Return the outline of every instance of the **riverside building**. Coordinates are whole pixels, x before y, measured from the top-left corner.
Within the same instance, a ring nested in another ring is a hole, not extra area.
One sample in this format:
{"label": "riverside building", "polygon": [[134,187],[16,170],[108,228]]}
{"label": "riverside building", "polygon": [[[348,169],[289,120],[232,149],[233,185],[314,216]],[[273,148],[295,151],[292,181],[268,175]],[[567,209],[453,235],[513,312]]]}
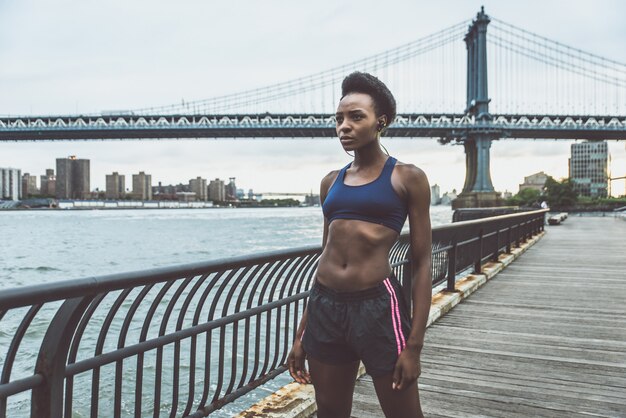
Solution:
{"label": "riverside building", "polygon": [[37,187],[37,176],[31,175],[28,173],[24,173],[22,177],[22,197],[28,197],[40,194],[39,190]]}
{"label": "riverside building", "polygon": [[53,169],[46,169],[46,174],[40,176],[40,192],[42,196],[48,197],[52,197],[56,196],[56,177]]}
{"label": "riverside building", "polygon": [[[312,206],[319,205],[320,203],[320,195],[316,194],[314,194],[311,190],[310,194],[305,196],[304,204],[307,205]],[[253,194],[250,199],[254,199],[254,195]]]}
{"label": "riverside building", "polygon": [[579,143],[575,143],[571,145],[571,156],[569,160],[569,177],[573,184],[574,188],[579,195],[591,197],[606,197],[610,194],[609,185],[609,165],[610,157],[608,151],[608,146],[606,141],[596,142],[586,141]]}
{"label": "riverside building", "polygon": [[221,202],[225,201],[226,192],[225,187],[224,181],[217,178],[215,180],[211,180],[208,187],[209,196],[209,200],[216,202]]}
{"label": "riverside building", "polygon": [[22,187],[21,170],[12,168],[0,168],[0,200],[12,200],[16,201],[22,199]]}
{"label": "riverside building", "polygon": [[57,173],[56,180],[56,197],[59,199],[88,199],[91,197],[90,190],[90,160],[86,159],[77,159],[76,156],[70,156],[67,158],[60,158],[56,159],[56,169]]}
{"label": "riverside building", "polygon": [[125,176],[121,175],[117,172],[113,172],[112,174],[106,176],[106,182],[105,195],[106,199],[113,200],[117,200],[123,198],[125,194]]}
{"label": "riverside building", "polygon": [[197,179],[190,179],[189,184],[189,188],[192,193],[195,193],[195,199],[198,201],[207,201],[208,196],[207,195],[207,180],[200,177],[195,178]]}
{"label": "riverside building", "polygon": [[542,171],[537,173],[524,177],[524,182],[521,184],[519,184],[519,191],[527,189],[533,189],[539,191],[540,193],[543,192],[543,189],[548,178],[548,175]]}
{"label": "riverside building", "polygon": [[132,193],[134,198],[141,200],[152,200],[152,194],[151,175],[147,174],[143,171],[136,175],[132,175],[133,189]]}
{"label": "riverside building", "polygon": [[229,182],[225,187],[225,196],[226,200],[228,200],[232,201],[237,200],[237,189],[235,181],[236,179],[235,177],[231,177],[229,178]]}
{"label": "riverside building", "polygon": [[440,187],[438,184],[434,184],[431,188],[431,200],[430,205],[437,205],[441,203],[441,199],[440,192],[441,194]]}
{"label": "riverside building", "polygon": [[452,189],[454,190],[451,192],[445,192],[442,196],[440,202],[441,205],[451,205],[452,203],[457,197],[456,189]]}

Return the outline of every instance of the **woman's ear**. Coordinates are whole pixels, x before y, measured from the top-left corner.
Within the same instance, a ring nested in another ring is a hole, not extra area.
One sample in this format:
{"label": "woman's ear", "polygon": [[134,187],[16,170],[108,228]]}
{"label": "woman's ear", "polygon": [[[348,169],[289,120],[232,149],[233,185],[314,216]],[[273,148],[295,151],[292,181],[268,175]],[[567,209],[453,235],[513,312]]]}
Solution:
{"label": "woman's ear", "polygon": [[378,131],[382,131],[387,125],[387,119],[385,115],[384,115],[379,119],[378,126]]}

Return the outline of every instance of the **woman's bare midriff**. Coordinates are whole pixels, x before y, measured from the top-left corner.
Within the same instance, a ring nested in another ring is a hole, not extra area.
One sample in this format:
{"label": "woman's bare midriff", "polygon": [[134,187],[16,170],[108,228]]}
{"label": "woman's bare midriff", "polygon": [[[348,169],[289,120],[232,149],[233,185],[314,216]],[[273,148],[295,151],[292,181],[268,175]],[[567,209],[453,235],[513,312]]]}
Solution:
{"label": "woman's bare midriff", "polygon": [[385,280],[389,275],[391,268],[389,262],[389,252],[398,237],[397,231],[382,225],[364,221],[348,219],[336,219],[330,223],[325,247],[320,259],[316,275],[316,280],[323,285],[340,292],[361,290],[373,287]]}

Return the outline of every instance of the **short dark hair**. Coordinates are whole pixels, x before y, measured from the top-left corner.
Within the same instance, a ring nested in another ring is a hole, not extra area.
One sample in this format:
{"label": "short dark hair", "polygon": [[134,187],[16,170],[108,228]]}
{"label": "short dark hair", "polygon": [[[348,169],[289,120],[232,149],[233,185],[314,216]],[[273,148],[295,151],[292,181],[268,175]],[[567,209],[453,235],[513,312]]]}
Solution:
{"label": "short dark hair", "polygon": [[351,93],[360,93],[367,94],[372,98],[377,116],[383,115],[387,115],[387,127],[391,124],[395,118],[396,114],[396,101],[392,94],[385,84],[376,77],[371,74],[357,71],[352,73],[345,77],[342,83],[342,98]]}

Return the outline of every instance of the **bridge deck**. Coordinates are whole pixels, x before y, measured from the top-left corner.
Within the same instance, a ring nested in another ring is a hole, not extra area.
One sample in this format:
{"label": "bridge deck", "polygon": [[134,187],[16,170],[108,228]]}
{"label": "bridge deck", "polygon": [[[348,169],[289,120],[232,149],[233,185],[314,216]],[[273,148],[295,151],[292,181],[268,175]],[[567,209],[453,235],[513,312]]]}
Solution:
{"label": "bridge deck", "polygon": [[[428,329],[422,358],[423,370],[419,383],[423,408],[426,417],[557,417],[594,416],[626,417],[626,221],[614,218],[571,217],[560,226],[548,227],[548,234],[513,264]],[[352,413],[354,417],[382,417],[370,378],[366,375],[357,382]]]}

